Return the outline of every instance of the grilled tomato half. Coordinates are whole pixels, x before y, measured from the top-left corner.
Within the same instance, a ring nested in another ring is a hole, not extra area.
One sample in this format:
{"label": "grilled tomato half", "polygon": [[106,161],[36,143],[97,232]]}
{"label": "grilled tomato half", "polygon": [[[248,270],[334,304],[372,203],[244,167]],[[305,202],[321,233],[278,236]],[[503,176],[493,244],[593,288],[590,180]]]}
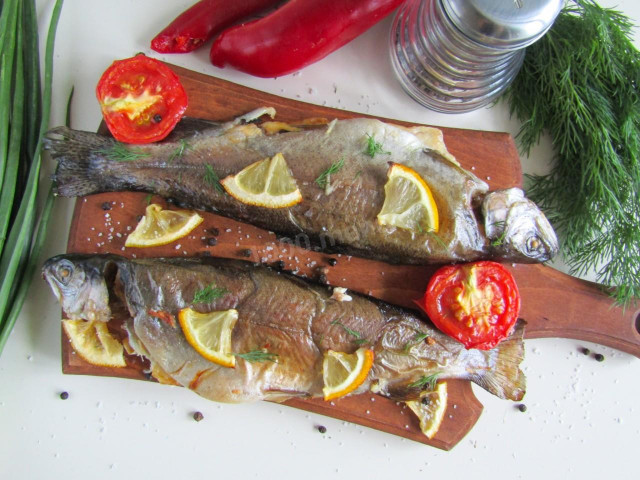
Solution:
{"label": "grilled tomato half", "polygon": [[492,348],[511,333],[519,314],[521,301],[515,280],[510,272],[501,264],[489,261],[482,261],[466,264],[445,266],[439,269],[429,281],[424,297],[416,302],[440,330],[463,343],[465,347],[487,350]]}
{"label": "grilled tomato half", "polygon": [[96,93],[106,125],[113,136],[121,142],[142,144],[162,140],[170,133],[183,116],[187,107],[187,95],[178,77],[171,69],[161,62],[141,54],[130,58],[116,61],[104,72],[97,85]]}

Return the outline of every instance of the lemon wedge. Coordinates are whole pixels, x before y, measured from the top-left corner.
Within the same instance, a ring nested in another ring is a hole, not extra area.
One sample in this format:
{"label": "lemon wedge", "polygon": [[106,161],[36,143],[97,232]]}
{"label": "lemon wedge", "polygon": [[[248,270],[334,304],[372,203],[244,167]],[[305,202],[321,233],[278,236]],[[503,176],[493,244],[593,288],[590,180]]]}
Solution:
{"label": "lemon wedge", "polygon": [[254,163],[248,166],[235,175],[231,175],[225,178],[220,182],[227,192],[237,200],[246,204],[270,208],[282,208],[294,205],[303,200],[301,194],[282,154],[278,153],[272,157]]}
{"label": "lemon wedge", "polygon": [[235,367],[235,357],[231,351],[231,333],[238,319],[238,312],[234,309],[201,313],[189,308],[184,308],[178,314],[178,319],[188,343],[203,357],[217,364],[227,367]]}
{"label": "lemon wedge", "polygon": [[387,173],[387,182],[385,186],[385,200],[382,208],[377,217],[378,221],[381,225],[388,225],[418,233],[431,232],[439,232],[439,221],[438,210],[431,191],[425,182],[416,171],[404,165],[393,163]]}
{"label": "lemon wedge", "polygon": [[416,415],[420,422],[420,428],[423,434],[430,439],[434,437],[438,430],[443,420],[447,406],[447,399],[448,395],[446,382],[439,382],[433,392],[426,392],[422,395],[420,400],[414,400],[405,402]]}
{"label": "lemon wedge", "polygon": [[145,214],[138,224],[135,229],[127,238],[125,245],[127,247],[150,247],[164,245],[172,242],[187,235],[199,225],[204,219],[195,212],[184,210],[164,210],[160,205],[154,204],[150,204],[146,209]]}
{"label": "lemon wedge", "polygon": [[323,365],[323,379],[324,383],[323,394],[326,401],[344,396],[358,388],[365,380],[373,364],[374,354],[371,349],[361,348],[352,354],[329,350],[324,354]]}
{"label": "lemon wedge", "polygon": [[62,320],[64,330],[69,338],[72,346],[76,353],[86,361],[94,365],[112,367],[123,367],[127,365],[124,358],[124,349],[121,343],[109,333],[105,322],[98,321],[76,320]]}

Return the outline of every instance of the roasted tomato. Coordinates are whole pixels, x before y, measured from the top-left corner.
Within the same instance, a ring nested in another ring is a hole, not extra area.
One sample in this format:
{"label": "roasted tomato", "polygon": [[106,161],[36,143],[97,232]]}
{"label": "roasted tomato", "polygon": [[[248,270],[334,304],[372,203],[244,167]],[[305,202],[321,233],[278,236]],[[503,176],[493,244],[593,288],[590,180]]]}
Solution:
{"label": "roasted tomato", "polygon": [[469,264],[446,266],[438,270],[430,280],[424,297],[416,302],[427,314],[432,321],[440,330],[463,343],[466,348],[490,349],[510,334],[517,320],[520,309],[520,296],[514,279],[510,272],[499,263],[488,261],[482,261]]}
{"label": "roasted tomato", "polygon": [[97,85],[96,93],[106,125],[117,140],[129,143],[148,143],[161,140],[167,136],[183,116],[187,106],[187,95],[177,75],[168,67],[159,61],[141,54],[130,58],[116,61],[104,72]]}

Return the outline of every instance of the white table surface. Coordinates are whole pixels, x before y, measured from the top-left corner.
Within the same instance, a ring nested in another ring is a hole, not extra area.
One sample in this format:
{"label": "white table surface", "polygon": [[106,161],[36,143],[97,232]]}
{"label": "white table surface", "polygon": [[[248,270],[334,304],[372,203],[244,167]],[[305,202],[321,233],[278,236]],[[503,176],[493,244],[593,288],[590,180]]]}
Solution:
{"label": "white table surface", "polygon": [[[512,402],[499,400],[474,385],[474,391],[486,409],[473,430],[449,453],[375,430],[275,404],[220,405],[206,400],[185,389],[125,379],[62,375],[60,353],[60,307],[39,275],[34,281],[25,307],[0,360],[0,479],[173,478],[365,478],[521,478],[638,478],[636,459],[640,437],[638,386],[640,363],[635,357],[585,342],[561,339],[528,340],[523,367],[528,377],[525,414],[518,411]],[[108,1],[66,0],[58,30],[55,53],[54,93],[51,125],[63,124],[66,97],[74,84],[73,127],[94,131],[101,118],[93,90],[101,74],[114,59],[129,57],[139,51],[184,67],[289,98],[419,123],[515,133],[519,127],[503,105],[461,115],[436,114],[419,106],[403,92],[393,76],[387,53],[391,16],[342,49],[299,73],[276,79],[261,79],[209,65],[207,48],[188,55],[163,56],[149,50],[149,39],[193,1],[114,0]],[[65,251],[73,200],[58,198],[44,258]],[[545,172],[551,152],[547,139],[522,162],[526,172]],[[635,20],[640,19],[640,2],[629,0],[601,0],[601,5],[616,6]],[[37,0],[42,42],[54,0]],[[602,364],[578,352],[582,345],[607,356]],[[203,412],[205,419],[198,424],[190,417],[195,410]],[[68,401],[58,398],[61,391],[70,392]],[[314,427],[321,424],[328,428],[322,435]]]}

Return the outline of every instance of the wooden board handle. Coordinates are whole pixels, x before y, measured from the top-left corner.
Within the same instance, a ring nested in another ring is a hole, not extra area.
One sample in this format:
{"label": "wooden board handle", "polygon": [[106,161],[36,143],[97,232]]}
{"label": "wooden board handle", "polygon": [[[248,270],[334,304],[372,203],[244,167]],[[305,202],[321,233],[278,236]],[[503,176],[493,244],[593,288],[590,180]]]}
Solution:
{"label": "wooden board handle", "polygon": [[527,299],[522,306],[521,317],[527,321],[526,338],[562,337],[590,341],[626,352],[640,358],[640,309],[637,304],[625,309],[615,305],[613,299],[601,291],[597,284],[576,278],[541,264],[511,267],[523,299]]}

